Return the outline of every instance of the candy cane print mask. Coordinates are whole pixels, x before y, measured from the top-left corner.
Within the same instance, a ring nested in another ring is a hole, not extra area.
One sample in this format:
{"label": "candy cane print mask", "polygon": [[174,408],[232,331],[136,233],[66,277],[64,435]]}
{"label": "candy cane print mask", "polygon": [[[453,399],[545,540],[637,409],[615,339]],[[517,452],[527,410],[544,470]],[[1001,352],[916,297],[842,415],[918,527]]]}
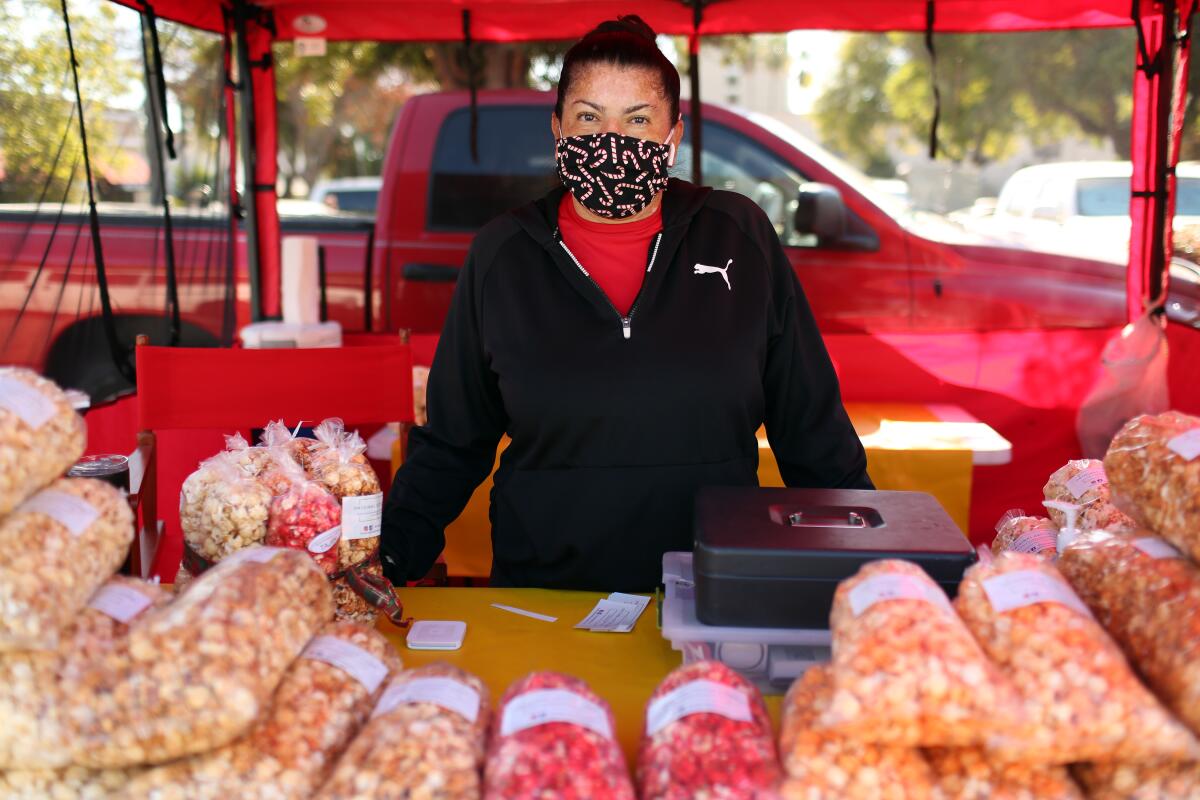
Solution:
{"label": "candy cane print mask", "polygon": [[612,132],[559,138],[556,143],[557,172],[560,179],[582,205],[597,216],[612,219],[623,219],[637,214],[648,206],[656,194],[666,187],[668,180],[667,169],[675,163],[675,145],[670,143],[674,130],[662,144]]}

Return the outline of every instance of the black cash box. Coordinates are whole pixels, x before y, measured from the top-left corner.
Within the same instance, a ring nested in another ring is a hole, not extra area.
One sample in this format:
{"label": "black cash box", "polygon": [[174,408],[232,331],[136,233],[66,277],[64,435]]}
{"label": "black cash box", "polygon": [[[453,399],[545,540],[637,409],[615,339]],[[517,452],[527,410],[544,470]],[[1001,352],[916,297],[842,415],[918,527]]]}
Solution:
{"label": "black cash box", "polygon": [[965,569],[977,560],[973,547],[933,496],[920,492],[736,487],[701,488],[696,497],[694,565],[697,618],[706,625],[752,627],[827,628],[834,591],[840,581],[853,575],[865,562],[890,558],[906,559],[919,565],[953,598]]}

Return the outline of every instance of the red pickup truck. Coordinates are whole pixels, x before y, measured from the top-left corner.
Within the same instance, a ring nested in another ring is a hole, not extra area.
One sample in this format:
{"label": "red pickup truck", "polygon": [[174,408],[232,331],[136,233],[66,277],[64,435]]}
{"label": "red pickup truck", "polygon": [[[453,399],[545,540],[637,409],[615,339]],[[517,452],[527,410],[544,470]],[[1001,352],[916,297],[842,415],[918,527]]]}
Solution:
{"label": "red pickup truck", "polygon": [[[1124,271],[1118,265],[991,244],[940,217],[910,210],[849,166],[775,120],[705,105],[702,163],[705,183],[751,196],[770,216],[788,252],[839,369],[846,400],[957,403],[1015,443],[1013,465],[989,470],[989,502],[976,504],[972,529],[984,530],[1007,506],[1035,502],[1028,489],[1076,453],[1073,418],[1095,377],[1105,340],[1124,323]],[[473,232],[492,217],[539,194],[556,183],[549,119],[553,95],[529,91],[480,92],[477,161],[469,155],[470,103],[465,91],[414,96],[400,109],[391,137],[375,219],[346,215],[282,216],[283,234],[316,234],[325,253],[327,314],[349,331],[439,331]],[[0,362],[32,364],[100,399],[128,387],[115,372],[98,325],[94,269],[80,254],[90,250],[84,215],[0,206]],[[238,325],[247,321],[249,293],[242,235],[231,248],[221,214],[179,213],[175,217],[183,343],[218,343],[232,340],[232,301]],[[138,331],[165,338],[161,211],[103,208],[102,230],[119,333],[130,341]],[[1186,409],[1200,401],[1187,383],[1186,364],[1200,356],[1200,274],[1179,265],[1169,301],[1175,404]],[[689,178],[691,147],[685,136],[676,173]]]}

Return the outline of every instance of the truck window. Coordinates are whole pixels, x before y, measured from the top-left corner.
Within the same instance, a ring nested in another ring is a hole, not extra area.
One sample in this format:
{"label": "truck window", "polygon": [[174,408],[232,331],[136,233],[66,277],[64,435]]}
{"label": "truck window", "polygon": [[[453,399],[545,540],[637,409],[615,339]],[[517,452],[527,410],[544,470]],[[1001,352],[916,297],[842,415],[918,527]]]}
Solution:
{"label": "truck window", "polygon": [[[816,236],[797,234],[794,228],[794,218],[799,186],[807,180],[798,171],[753,140],[719,123],[704,121],[702,166],[705,183],[715,188],[738,192],[755,201],[767,214],[785,247],[816,247]],[[685,116],[685,138],[678,152],[673,175],[691,181],[691,140],[687,132],[690,121]]]}
{"label": "truck window", "polygon": [[472,159],[470,149],[470,109],[460,109],[448,115],[439,133],[431,170],[427,223],[428,230],[449,231],[474,231],[502,213],[539,197],[559,184],[555,171],[554,144],[549,123],[551,106],[479,106],[478,111],[478,162]]}

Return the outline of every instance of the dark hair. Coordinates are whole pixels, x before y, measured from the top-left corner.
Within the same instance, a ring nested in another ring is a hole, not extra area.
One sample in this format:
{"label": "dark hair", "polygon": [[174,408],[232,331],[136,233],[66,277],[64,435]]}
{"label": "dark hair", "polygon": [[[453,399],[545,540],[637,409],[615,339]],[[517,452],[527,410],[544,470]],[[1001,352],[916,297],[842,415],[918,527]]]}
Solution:
{"label": "dark hair", "polygon": [[564,58],[558,88],[555,115],[562,119],[564,101],[572,81],[578,70],[589,65],[601,63],[626,67],[643,68],[658,73],[663,93],[670,105],[672,125],[679,116],[680,96],[680,77],[676,68],[658,48],[653,29],[636,15],[627,15],[600,24],[569,49]]}

